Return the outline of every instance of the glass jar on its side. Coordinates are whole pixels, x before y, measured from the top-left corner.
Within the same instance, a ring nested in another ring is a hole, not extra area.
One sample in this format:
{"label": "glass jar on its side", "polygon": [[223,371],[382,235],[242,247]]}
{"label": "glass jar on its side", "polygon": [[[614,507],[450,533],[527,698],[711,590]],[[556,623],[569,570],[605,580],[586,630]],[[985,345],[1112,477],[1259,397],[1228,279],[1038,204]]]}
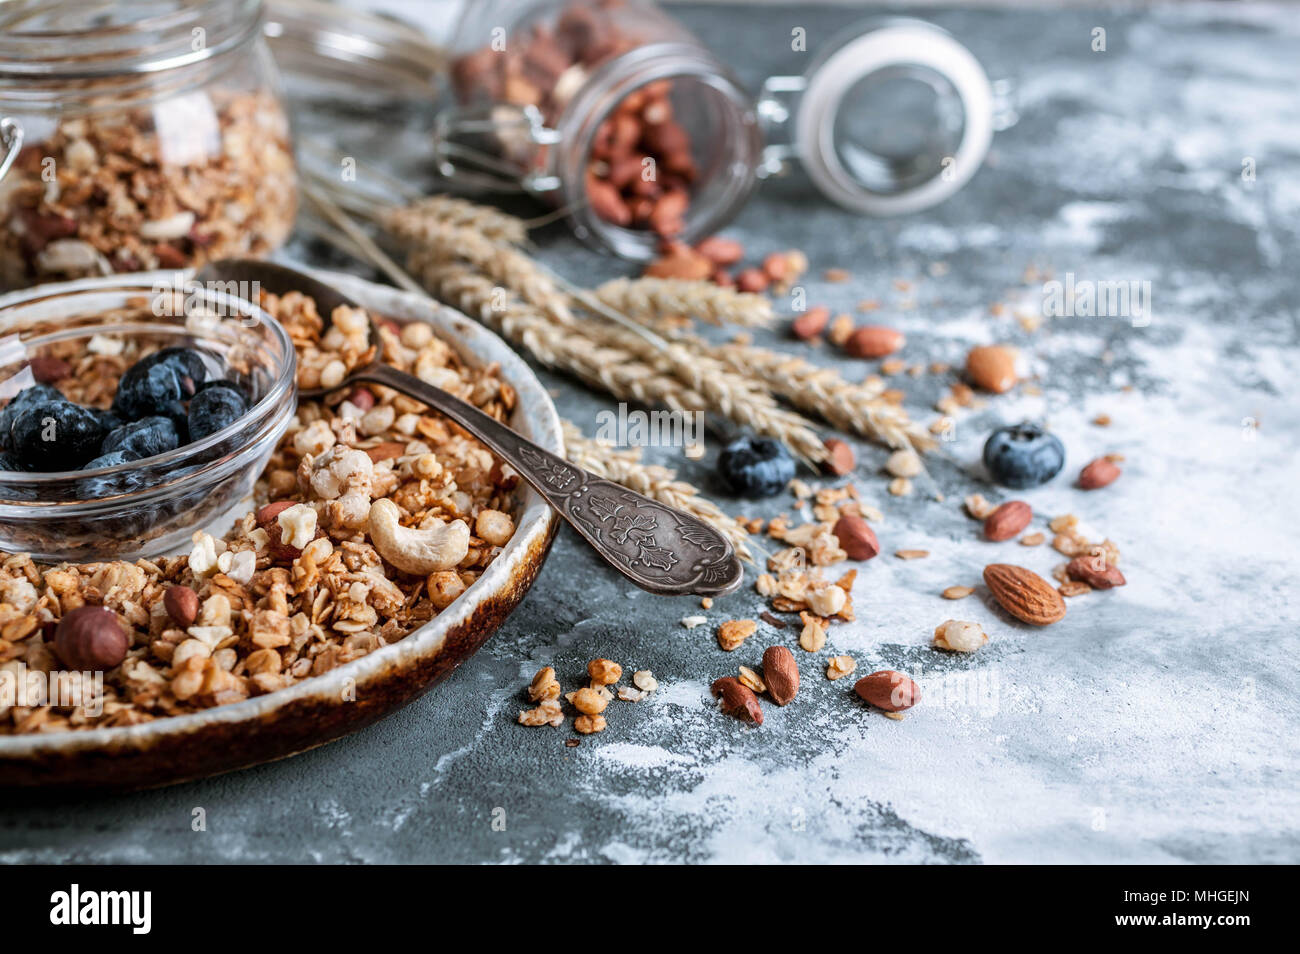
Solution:
{"label": "glass jar on its side", "polygon": [[277,74],[261,34],[262,0],[158,0],[148,3],[55,2],[0,11],[0,109],[12,162],[0,179],[0,288],[20,287],[44,281],[196,265],[221,257],[266,255],[288,239],[298,206],[297,182],[288,121]]}
{"label": "glass jar on its side", "polygon": [[627,0],[512,0],[469,4],[458,28],[451,79],[462,108],[443,117],[438,134],[442,173],[467,182],[496,186],[514,184],[569,208],[575,230],[630,258],[649,259],[664,239],[691,241],[714,232],[734,215],[754,186],[763,146],[752,99],[726,67],[687,31],[654,4]]}

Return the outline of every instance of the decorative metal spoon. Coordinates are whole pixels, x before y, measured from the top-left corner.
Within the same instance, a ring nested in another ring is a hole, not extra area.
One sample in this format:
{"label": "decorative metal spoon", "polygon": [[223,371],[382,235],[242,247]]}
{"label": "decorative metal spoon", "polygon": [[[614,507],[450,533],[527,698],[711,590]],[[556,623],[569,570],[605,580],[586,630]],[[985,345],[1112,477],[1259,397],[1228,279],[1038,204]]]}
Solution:
{"label": "decorative metal spoon", "polygon": [[[592,474],[530,442],[475,407],[415,377],[382,363],[382,340],[372,316],[369,337],[376,350],[371,364],[354,370],[337,388],[300,390],[300,396],[312,399],[362,381],[379,384],[400,392],[440,412],[474,435],[532,485],[610,564],[643,589],[662,595],[721,595],[735,590],[743,578],[743,568],[730,541],[708,523]],[[295,290],[312,297],[326,323],[337,306],[360,307],[345,296],[317,279],[283,266],[255,260],[225,260],[208,264],[194,276],[199,283],[255,282],[266,291],[279,295]]]}

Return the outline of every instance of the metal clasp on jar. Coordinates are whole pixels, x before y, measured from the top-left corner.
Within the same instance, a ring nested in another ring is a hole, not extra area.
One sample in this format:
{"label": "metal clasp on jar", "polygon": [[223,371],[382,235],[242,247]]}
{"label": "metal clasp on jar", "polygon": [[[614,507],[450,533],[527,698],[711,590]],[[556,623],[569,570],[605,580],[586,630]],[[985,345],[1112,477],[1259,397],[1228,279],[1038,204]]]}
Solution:
{"label": "metal clasp on jar", "polygon": [[549,193],[561,188],[561,180],[547,170],[548,149],[560,141],[560,134],[546,124],[541,111],[533,105],[493,104],[449,109],[438,115],[433,134],[434,154],[439,175],[462,185],[502,192]]}
{"label": "metal clasp on jar", "polygon": [[15,120],[9,117],[2,117],[0,121],[0,147],[4,148],[4,153],[0,160],[0,181],[7,174],[22,148],[24,137],[21,125]]}

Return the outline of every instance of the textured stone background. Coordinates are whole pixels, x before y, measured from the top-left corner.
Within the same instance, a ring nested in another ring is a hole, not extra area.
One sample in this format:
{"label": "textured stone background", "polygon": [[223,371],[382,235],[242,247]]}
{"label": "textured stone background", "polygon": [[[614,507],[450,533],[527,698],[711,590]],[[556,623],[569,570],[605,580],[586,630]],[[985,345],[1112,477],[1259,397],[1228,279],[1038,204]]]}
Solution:
{"label": "textured stone background", "polygon": [[[856,482],[886,512],[882,546],[929,548],[930,559],[905,563],[886,555],[863,567],[855,593],[859,622],[834,629],[828,649],[856,656],[860,673],[890,666],[913,673],[927,697],[902,723],[872,714],[799,649],[805,688],[756,730],[718,715],[707,683],[795,634],[766,627],[740,652],[720,652],[707,629],[688,632],[676,623],[696,602],[655,598],[622,584],[565,531],[529,599],[483,651],[428,697],[359,735],[285,762],[170,790],[92,800],[0,795],[0,861],[106,862],[523,861],[1293,862],[1300,860],[1296,552],[1297,425],[1300,417],[1295,261],[1300,204],[1297,18],[1286,8],[1172,5],[1142,12],[924,9],[971,47],[994,75],[1018,78],[1021,122],[998,137],[986,169],[943,207],[900,221],[862,221],[827,206],[795,178],[766,186],[731,229],[757,254],[797,246],[811,255],[810,300],[846,309],[864,297],[886,302],[879,317],[907,331],[909,359],[959,361],[971,344],[1008,339],[1021,346],[1045,394],[1004,396],[965,418],[932,470],[948,500],[890,498],[877,471],[885,452],[864,446]],[[1066,476],[1026,495],[1040,515],[1074,512],[1121,547],[1128,587],[1073,600],[1064,622],[1037,632],[1003,617],[983,590],[959,605],[936,597],[947,584],[978,581],[983,564],[1008,558],[1048,573],[1056,554],[982,542],[958,505],[967,492],[999,493],[983,482],[977,456],[988,429],[1024,417],[1047,418],[1070,450]],[[548,662],[571,684],[596,654],[655,671],[663,687],[649,702],[613,705],[606,733],[565,749],[570,732],[513,725],[527,677]],[[800,5],[798,13],[682,7],[679,12],[755,87],[765,73],[802,68],[786,41],[792,24],[808,28],[811,48],[861,11]],[[987,309],[996,300],[1037,308],[1041,286],[1021,284],[1027,265],[1093,280],[1150,280],[1155,318],[1147,328],[1107,319],[1057,319],[1032,336]],[[409,116],[405,138],[367,133],[359,117],[338,140],[343,150],[417,160],[426,117]],[[932,628],[951,614],[984,622],[993,641],[973,658],[951,658],[927,648]],[[571,277],[596,279],[619,270],[555,230],[540,238],[547,261]],[[1086,496],[1067,479],[1093,455],[1125,453],[1125,475],[1109,490]],[[562,412],[590,430],[606,399],[551,377]],[[903,379],[913,414],[928,422],[941,381]],[[755,615],[761,606],[749,587],[714,607],[712,620]],[[702,465],[678,461],[685,476],[711,489],[711,454]],[[850,268],[852,284],[822,284],[821,268]],[[1090,29],[1107,27],[1108,52],[1090,52]],[[190,832],[193,807],[206,808],[209,831]],[[297,246],[294,255],[339,264],[317,247]],[[1253,185],[1239,176],[1245,156],[1259,166]],[[1087,423],[1101,411],[1115,419],[1108,430]],[[895,277],[916,283],[908,296],[891,287]],[[771,516],[788,500],[750,508]]]}

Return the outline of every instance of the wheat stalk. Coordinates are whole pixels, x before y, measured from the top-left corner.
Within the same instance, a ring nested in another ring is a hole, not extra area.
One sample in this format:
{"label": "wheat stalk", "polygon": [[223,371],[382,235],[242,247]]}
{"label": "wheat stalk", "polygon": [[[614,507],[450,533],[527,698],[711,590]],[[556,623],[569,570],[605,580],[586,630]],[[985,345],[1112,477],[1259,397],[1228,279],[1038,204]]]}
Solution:
{"label": "wheat stalk", "polygon": [[440,227],[467,228],[490,240],[519,245],[527,240],[528,226],[523,220],[494,208],[449,195],[437,195],[422,198],[407,205],[384,209],[379,217],[380,226],[395,236],[413,245],[426,244],[430,234]]}
{"label": "wheat stalk", "polygon": [[646,324],[677,316],[699,319],[713,325],[732,324],[746,326],[769,326],[774,318],[770,300],[760,295],[741,292],[706,282],[670,279],[648,278],[634,279],[620,278],[604,283],[593,291],[600,301],[628,317]]}
{"label": "wheat stalk", "polygon": [[620,398],[651,405],[662,404],[676,410],[697,410],[705,400],[673,375],[663,374],[625,349],[594,340],[585,335],[589,321],[576,326],[558,326],[533,305],[511,295],[503,295],[492,280],[464,264],[426,260],[417,254],[408,266],[431,293],[469,315],[475,316],[511,341],[525,348],[540,364],[572,374],[596,388]]}
{"label": "wheat stalk", "polygon": [[517,293],[522,299],[535,305],[556,320],[565,324],[573,323],[574,317],[569,307],[567,294],[558,289],[550,275],[528,255],[509,245],[485,237],[473,229],[444,222],[430,221],[420,231],[413,256],[418,255],[422,262],[438,261],[449,262],[460,260],[468,262],[499,285]]}
{"label": "wheat stalk", "polygon": [[738,341],[717,345],[692,337],[691,344],[737,371],[747,371],[762,380],[773,392],[803,410],[817,415],[841,430],[858,434],[896,449],[909,448],[920,451],[933,449],[937,443],[926,429],[911,420],[905,409],[883,399],[884,382],[874,381],[857,384],[845,380],[835,369],[816,365],[800,357]]}
{"label": "wheat stalk", "polygon": [[680,342],[652,342],[620,326],[579,317],[560,328],[516,297],[499,291],[490,278],[461,263],[446,263],[424,253],[415,253],[408,266],[431,292],[463,311],[476,316],[528,350],[542,363],[571,373],[617,397],[652,404],[661,403],[675,410],[716,411],[742,426],[782,441],[792,452],[813,464],[826,458],[828,452],[809,421],[777,404],[772,395],[744,374],[728,368],[722,361],[695,353]]}
{"label": "wheat stalk", "polygon": [[566,457],[577,466],[683,512],[693,515],[709,523],[729,540],[740,558],[751,563],[755,562],[748,545],[748,533],[738,522],[701,494],[698,489],[686,481],[678,480],[674,471],[663,466],[640,463],[640,448],[619,449],[585,437],[573,422],[563,420]]}

